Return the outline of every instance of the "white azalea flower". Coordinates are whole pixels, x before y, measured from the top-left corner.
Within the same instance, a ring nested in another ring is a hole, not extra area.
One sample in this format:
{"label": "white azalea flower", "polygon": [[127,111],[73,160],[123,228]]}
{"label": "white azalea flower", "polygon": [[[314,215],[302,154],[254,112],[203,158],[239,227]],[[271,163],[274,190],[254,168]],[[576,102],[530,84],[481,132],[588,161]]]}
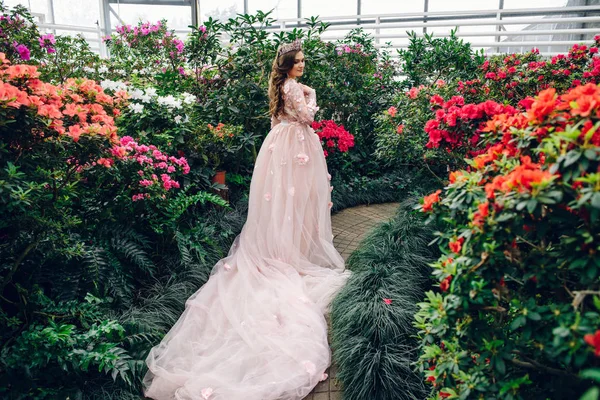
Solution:
{"label": "white azalea flower", "polygon": [[178,115],[174,118],[174,120],[177,124],[181,123],[182,119],[182,116]]}
{"label": "white azalea flower", "polygon": [[157,90],[155,88],[149,87],[151,88],[146,88],[145,93],[148,96],[153,97],[157,95]]}
{"label": "white azalea flower", "polygon": [[141,99],[144,94],[145,93],[141,90],[136,88],[131,90],[128,93],[131,99]]}
{"label": "white azalea flower", "polygon": [[186,104],[192,104],[195,102],[196,98],[195,96],[189,93],[183,93],[183,103]]}
{"label": "white azalea flower", "polygon": [[109,67],[103,66],[102,66],[98,69],[99,73],[107,73],[109,71],[108,68]]}
{"label": "white azalea flower", "polygon": [[144,109],[144,105],[135,103],[133,103],[129,105],[129,108],[135,113],[141,113],[143,110]]}

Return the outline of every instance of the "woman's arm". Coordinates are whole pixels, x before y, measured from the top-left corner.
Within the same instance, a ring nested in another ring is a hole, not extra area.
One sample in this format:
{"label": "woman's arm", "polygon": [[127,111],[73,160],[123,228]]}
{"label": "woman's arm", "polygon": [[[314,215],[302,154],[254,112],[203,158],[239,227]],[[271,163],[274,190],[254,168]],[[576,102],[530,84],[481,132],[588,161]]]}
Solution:
{"label": "woman's arm", "polygon": [[[316,104],[316,93],[313,89],[299,83],[294,80],[289,80],[285,83],[284,92],[286,95],[286,101],[296,113],[300,121],[307,124],[311,124],[314,120],[314,117],[319,108]],[[304,87],[306,89],[306,95]]]}

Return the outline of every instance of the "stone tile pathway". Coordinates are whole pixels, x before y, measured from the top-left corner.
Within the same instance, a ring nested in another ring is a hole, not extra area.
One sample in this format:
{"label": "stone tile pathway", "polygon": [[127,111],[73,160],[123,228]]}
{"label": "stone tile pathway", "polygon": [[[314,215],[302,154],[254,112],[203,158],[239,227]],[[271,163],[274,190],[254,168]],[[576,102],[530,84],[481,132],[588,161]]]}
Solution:
{"label": "stone tile pathway", "polygon": [[[386,203],[380,204],[354,207],[343,210],[332,216],[332,229],[334,236],[334,244],[336,248],[344,258],[345,261],[349,256],[357,247],[360,242],[367,233],[378,224],[391,218],[399,207],[399,203]],[[332,365],[327,372],[329,375],[328,379],[318,384],[313,391],[303,400],[342,400],[343,396],[342,390],[336,378],[337,373],[337,369],[336,365]]]}

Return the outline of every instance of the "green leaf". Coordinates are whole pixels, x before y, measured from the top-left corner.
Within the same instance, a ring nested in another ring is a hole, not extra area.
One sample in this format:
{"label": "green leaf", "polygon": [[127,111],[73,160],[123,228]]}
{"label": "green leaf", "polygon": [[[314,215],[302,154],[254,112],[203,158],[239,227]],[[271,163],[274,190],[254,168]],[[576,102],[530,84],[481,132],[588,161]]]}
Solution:
{"label": "green leaf", "polygon": [[541,320],[541,315],[539,313],[533,312],[529,312],[527,316],[530,320],[537,321]]}
{"label": "green leaf", "polygon": [[578,161],[582,154],[582,153],[576,150],[571,150],[570,152],[566,154],[564,165],[564,167],[566,167]]}
{"label": "green leaf", "polygon": [[593,387],[584,393],[584,395],[578,400],[598,400],[598,399],[600,395],[600,389],[597,387]]}
{"label": "green leaf", "polygon": [[595,192],[592,197],[591,199],[591,203],[592,207],[599,209],[600,209],[600,192]]}
{"label": "green leaf", "polygon": [[590,160],[596,160],[599,158],[600,154],[597,150],[593,149],[588,149],[584,151],[584,156]]}
{"label": "green leaf", "polygon": [[600,368],[592,368],[594,369],[589,369],[583,370],[580,374],[581,377],[585,379],[590,379],[595,381],[600,382]]}
{"label": "green leaf", "polygon": [[535,210],[537,206],[538,202],[536,199],[530,199],[527,203],[527,209],[529,213],[533,213]]}
{"label": "green leaf", "polygon": [[522,315],[514,319],[510,326],[510,329],[514,331],[515,330],[526,324],[526,318]]}

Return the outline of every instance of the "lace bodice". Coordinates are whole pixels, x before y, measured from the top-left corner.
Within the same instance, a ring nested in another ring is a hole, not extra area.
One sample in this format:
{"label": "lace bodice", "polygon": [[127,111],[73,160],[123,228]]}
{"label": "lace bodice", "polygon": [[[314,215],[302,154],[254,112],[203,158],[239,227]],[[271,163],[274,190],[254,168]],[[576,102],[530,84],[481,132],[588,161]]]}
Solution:
{"label": "lace bodice", "polygon": [[298,82],[294,79],[287,79],[283,86],[284,113],[276,117],[272,117],[271,124],[272,128],[283,120],[291,122],[297,122],[305,124],[310,124],[314,121],[314,117],[319,108],[316,103],[316,94],[315,90]]}

